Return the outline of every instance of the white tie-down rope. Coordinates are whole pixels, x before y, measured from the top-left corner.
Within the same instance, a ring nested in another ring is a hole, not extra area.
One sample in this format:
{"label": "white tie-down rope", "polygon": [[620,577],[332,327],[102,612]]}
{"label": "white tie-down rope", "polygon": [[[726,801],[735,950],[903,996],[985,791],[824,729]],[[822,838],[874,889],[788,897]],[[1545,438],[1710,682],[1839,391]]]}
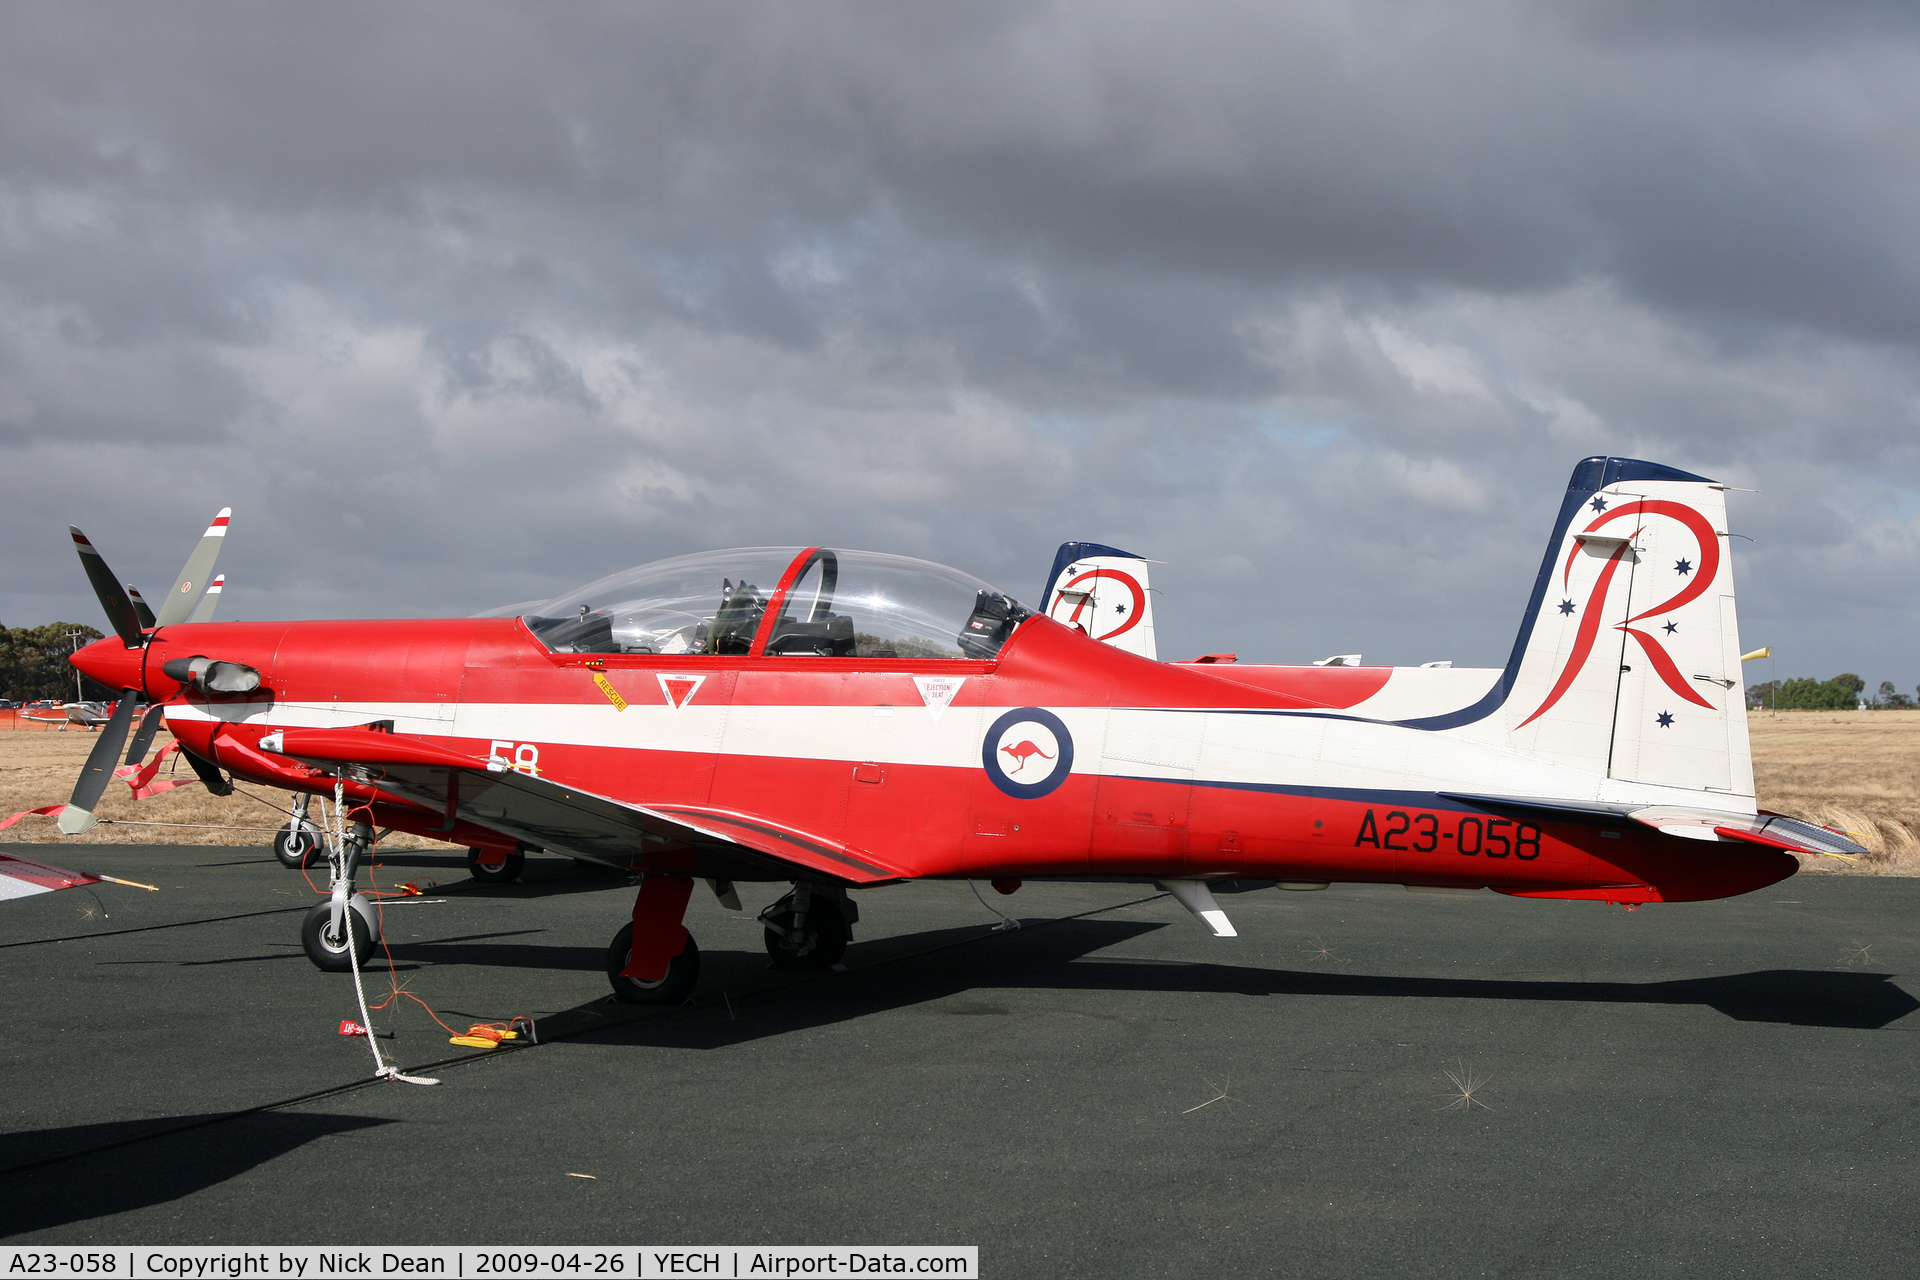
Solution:
{"label": "white tie-down rope", "polygon": [[[350,893],[340,924],[350,960],[350,971],[361,1016],[359,1025],[364,1029],[374,1060],[376,1077],[418,1085],[438,1085],[439,1079],[405,1074],[396,1066],[384,1061],[371,1025],[370,1012],[365,998],[353,925],[355,911]],[[347,864],[344,817],[344,772],[337,773],[332,818],[333,847],[330,851],[336,880],[345,878]]]}
{"label": "white tie-down rope", "polygon": [[1017,930],[1022,927],[1020,922],[1000,911],[985,899],[980,893],[974,881],[969,878],[968,883],[974,894],[983,906],[1001,919],[1002,923],[992,927],[992,931],[1004,931]]}

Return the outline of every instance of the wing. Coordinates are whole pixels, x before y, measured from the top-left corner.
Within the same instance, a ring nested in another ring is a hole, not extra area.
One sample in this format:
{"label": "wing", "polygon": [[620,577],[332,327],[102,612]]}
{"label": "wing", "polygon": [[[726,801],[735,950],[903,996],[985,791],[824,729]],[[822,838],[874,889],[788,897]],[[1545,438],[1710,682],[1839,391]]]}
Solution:
{"label": "wing", "polygon": [[72,871],[0,853],[0,900],[22,897],[100,882],[101,878],[87,873]]}
{"label": "wing", "polygon": [[[19,898],[49,892],[107,882],[156,891],[157,887],[101,874],[70,870],[0,853],[0,900]],[[16,814],[0,823],[0,827],[7,827],[28,814],[56,815],[66,806],[49,806]]]}
{"label": "wing", "polygon": [[345,766],[353,779],[442,813],[449,826],[456,817],[544,849],[637,871],[658,871],[736,880],[791,879],[797,874],[864,886],[909,878],[911,873],[858,848],[754,814],[701,806],[636,805],[516,771],[504,762],[464,755],[423,737],[361,730],[288,730],[266,735],[260,747],[329,770]]}

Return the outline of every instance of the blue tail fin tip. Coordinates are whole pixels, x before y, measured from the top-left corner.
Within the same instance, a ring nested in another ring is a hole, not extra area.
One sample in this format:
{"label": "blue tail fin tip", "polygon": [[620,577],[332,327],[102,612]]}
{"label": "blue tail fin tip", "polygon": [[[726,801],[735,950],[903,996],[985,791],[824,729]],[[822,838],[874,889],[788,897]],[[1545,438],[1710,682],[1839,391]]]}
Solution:
{"label": "blue tail fin tip", "polygon": [[1567,488],[1571,492],[1590,493],[1620,482],[1655,481],[1717,483],[1708,478],[1659,464],[1637,459],[1607,456],[1595,456],[1584,459],[1575,466]]}
{"label": "blue tail fin tip", "polygon": [[1043,612],[1054,583],[1058,580],[1063,569],[1077,559],[1096,557],[1106,557],[1130,559],[1145,559],[1136,554],[1094,542],[1065,542],[1058,548],[1054,562],[1043,585],[1041,596]]}

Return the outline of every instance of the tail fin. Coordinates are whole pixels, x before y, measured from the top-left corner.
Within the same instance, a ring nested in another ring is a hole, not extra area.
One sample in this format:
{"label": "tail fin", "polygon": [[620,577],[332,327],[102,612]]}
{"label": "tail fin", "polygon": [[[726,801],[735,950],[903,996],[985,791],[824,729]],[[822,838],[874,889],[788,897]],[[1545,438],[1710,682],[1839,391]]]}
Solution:
{"label": "tail fin", "polygon": [[1595,457],[1576,465],[1511,657],[1500,681],[1476,707],[1415,724],[1432,729],[1460,728],[1475,737],[1496,735],[1529,754],[1616,780],[1750,797],[1754,794],[1730,557],[1725,530],[1725,486],[1686,472],[1632,459]]}
{"label": "tail fin", "polygon": [[1131,653],[1157,660],[1146,559],[1124,551],[1091,542],[1066,542],[1058,549],[1043,596],[1043,613],[1098,640]]}

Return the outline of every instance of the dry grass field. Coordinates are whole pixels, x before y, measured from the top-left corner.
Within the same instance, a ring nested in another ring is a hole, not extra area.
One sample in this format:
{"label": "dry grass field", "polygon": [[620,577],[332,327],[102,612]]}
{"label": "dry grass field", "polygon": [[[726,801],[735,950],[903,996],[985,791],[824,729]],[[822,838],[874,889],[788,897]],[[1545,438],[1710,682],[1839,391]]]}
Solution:
{"label": "dry grass field", "polygon": [[1841,829],[1869,850],[1869,856],[1852,865],[1830,858],[1803,858],[1806,870],[1833,873],[1920,875],[1920,711],[1755,713],[1749,721],[1760,807]]}
{"label": "dry grass field", "polygon": [[[1750,724],[1760,806],[1847,831],[1871,853],[1856,864],[1830,858],[1806,858],[1807,870],[1826,873],[1920,875],[1920,712],[1796,712],[1754,716]],[[283,818],[284,793],[250,786],[228,798],[211,797],[196,783],[136,803],[122,784],[114,782],[101,806],[102,825],[71,843],[157,842],[226,845],[267,843]],[[64,731],[0,714],[0,816],[65,800],[96,736],[76,726]],[[63,842],[50,819],[29,816],[0,835],[0,841]],[[389,848],[448,847],[416,837],[395,835]],[[163,732],[156,747],[171,741]]]}

